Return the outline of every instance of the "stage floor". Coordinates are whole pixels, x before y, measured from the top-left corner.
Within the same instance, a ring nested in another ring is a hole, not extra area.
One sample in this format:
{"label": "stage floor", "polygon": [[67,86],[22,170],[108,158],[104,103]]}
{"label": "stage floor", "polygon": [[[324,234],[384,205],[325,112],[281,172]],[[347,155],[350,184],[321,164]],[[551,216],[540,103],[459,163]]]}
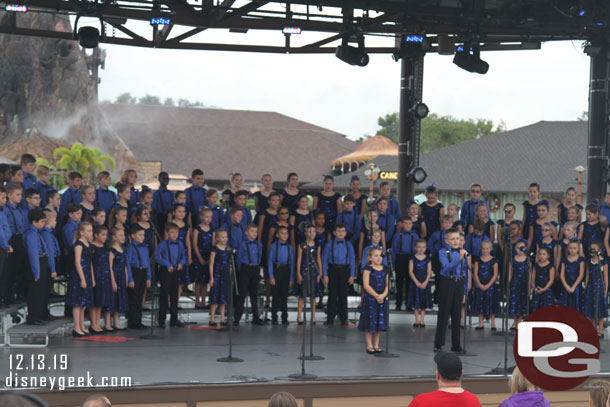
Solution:
{"label": "stage floor", "polygon": [[[196,323],[183,328],[155,328],[154,332],[162,339],[140,339],[150,331],[128,331],[103,335],[108,338],[123,337],[136,339],[123,342],[97,342],[73,339],[70,335],[70,328],[66,329],[66,336],[54,335],[46,349],[3,348],[0,352],[0,386],[5,386],[5,378],[9,373],[9,356],[24,355],[27,362],[31,355],[45,355],[47,362],[55,355],[68,355],[68,371],[53,370],[42,374],[52,376],[86,376],[88,372],[97,380],[103,376],[131,377],[132,385],[207,383],[230,383],[256,381],[286,380],[289,374],[300,372],[301,335],[304,327],[295,322],[296,314],[290,313],[291,326],[257,326],[242,322],[233,335],[233,355],[245,361],[241,363],[222,363],[215,360],[228,354],[228,331],[214,331],[207,326],[209,317],[207,311],[200,313],[190,313],[189,320]],[[435,373],[433,345],[436,317],[432,315],[426,317],[426,328],[413,328],[414,315],[405,313],[391,313],[390,352],[397,354],[399,358],[379,358],[366,354],[364,336],[353,322],[348,328],[337,325],[327,327],[322,324],[325,318],[324,312],[317,312],[318,323],[314,328],[314,354],[325,357],[320,361],[306,361],[306,371],[318,376],[318,380],[432,377]],[[465,376],[484,375],[504,363],[504,336],[493,336],[488,322],[482,332],[473,330],[479,318],[472,318],[473,327],[466,328],[467,348],[469,352],[476,353],[477,357],[462,357]],[[610,372],[610,353],[601,353],[602,372]],[[508,344],[508,366],[514,366],[511,334]],[[602,349],[610,350],[610,340],[602,340]],[[39,372],[19,371],[19,375],[38,375]],[[448,334],[446,350],[450,349],[450,338]],[[385,347],[385,339],[382,333],[381,346]],[[355,318],[358,314],[350,313],[350,318]]]}

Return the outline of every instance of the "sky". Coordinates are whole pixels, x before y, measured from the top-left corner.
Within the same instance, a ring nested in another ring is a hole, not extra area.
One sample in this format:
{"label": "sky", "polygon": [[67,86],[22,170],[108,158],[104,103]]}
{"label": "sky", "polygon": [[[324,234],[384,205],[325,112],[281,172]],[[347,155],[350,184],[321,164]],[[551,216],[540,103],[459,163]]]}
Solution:
{"label": "sky", "polygon": [[[99,99],[113,101],[122,93],[127,92],[139,97],[149,94],[165,98],[199,100],[205,105],[228,109],[274,111],[341,133],[352,139],[375,134],[379,117],[399,110],[400,64],[387,55],[371,55],[370,62],[366,67],[351,66],[337,59],[333,54],[313,55],[262,54],[218,51],[197,51],[153,49],[101,44],[107,51],[105,69],[100,72]],[[542,50],[494,52],[483,52],[481,57],[489,63],[490,70],[485,76],[467,72],[452,64],[452,56],[429,54],[425,57],[423,101],[433,113],[465,119],[476,118],[492,119],[496,123],[503,121],[509,130],[544,120],[573,121],[588,108],[589,59],[578,42],[551,42],[542,44]],[[246,43],[261,42],[281,46],[284,40],[282,33],[256,33],[240,34],[225,32],[204,33],[207,41]],[[320,38],[310,34],[294,41],[310,42]],[[367,38],[367,45],[388,40]]]}

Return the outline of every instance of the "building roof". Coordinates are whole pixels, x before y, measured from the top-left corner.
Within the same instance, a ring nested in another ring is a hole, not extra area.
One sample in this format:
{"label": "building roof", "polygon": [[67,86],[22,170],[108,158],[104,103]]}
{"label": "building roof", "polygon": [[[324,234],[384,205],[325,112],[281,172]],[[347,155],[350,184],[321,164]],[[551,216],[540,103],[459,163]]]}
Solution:
{"label": "building roof", "polygon": [[241,172],[246,180],[259,180],[263,174],[270,173],[277,180],[284,179],[289,172],[297,172],[302,182],[310,182],[319,179],[324,172],[329,172],[331,159],[352,152],[358,144],[338,133],[274,112],[245,111],[216,109],[114,104],[106,104],[101,107],[111,126],[130,148],[139,161],[162,161],[163,171],[190,175],[193,169],[200,168],[204,171],[207,179],[228,179],[230,173]]}
{"label": "building roof", "polygon": [[4,156],[0,156],[0,164],[5,164],[14,165],[19,164],[15,161],[11,160]]}
{"label": "building roof", "polygon": [[340,167],[346,164],[356,163],[357,166],[359,162],[367,162],[381,155],[398,155],[398,146],[390,139],[382,135],[376,135],[376,136],[368,138],[361,143],[353,152],[335,159],[330,165],[334,167]]}
{"label": "building roof", "polygon": [[[543,193],[563,193],[568,186],[576,186],[577,172],[573,169],[580,165],[586,168],[587,162],[587,122],[541,122],[501,133],[485,136],[478,139],[458,144],[421,155],[420,164],[427,172],[428,178],[418,189],[433,183],[442,191],[467,191],[473,182],[481,182],[486,192],[525,192],[531,182],[539,182]],[[364,184],[367,179],[364,173],[366,166],[354,172],[335,177],[335,188],[348,188],[352,175],[358,175]],[[398,171],[398,157],[382,156],[372,161],[383,171]],[[321,181],[304,186],[311,189],[321,188]],[[583,175],[583,191],[586,191],[587,170]]]}

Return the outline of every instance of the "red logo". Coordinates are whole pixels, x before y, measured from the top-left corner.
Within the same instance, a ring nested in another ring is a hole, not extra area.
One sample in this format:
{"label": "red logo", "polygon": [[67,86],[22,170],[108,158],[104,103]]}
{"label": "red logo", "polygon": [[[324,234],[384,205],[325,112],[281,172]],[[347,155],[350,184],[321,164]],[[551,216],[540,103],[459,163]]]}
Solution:
{"label": "red logo", "polygon": [[585,315],[571,308],[563,306],[548,306],[535,311],[520,324],[514,340],[513,348],[515,360],[520,370],[529,381],[540,388],[551,391],[559,391],[568,390],[582,384],[590,375],[600,372],[599,352],[599,339],[595,328]]}

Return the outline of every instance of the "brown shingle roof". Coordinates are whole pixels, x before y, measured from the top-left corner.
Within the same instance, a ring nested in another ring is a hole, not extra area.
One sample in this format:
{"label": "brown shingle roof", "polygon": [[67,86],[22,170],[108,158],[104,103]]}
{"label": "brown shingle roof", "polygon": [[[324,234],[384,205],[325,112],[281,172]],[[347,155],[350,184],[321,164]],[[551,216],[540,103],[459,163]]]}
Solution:
{"label": "brown shingle roof", "polygon": [[163,171],[190,175],[193,168],[201,168],[206,173],[206,179],[227,179],[231,172],[241,172],[247,180],[258,180],[264,172],[272,174],[276,180],[284,179],[288,172],[298,172],[301,182],[310,182],[319,179],[323,173],[329,172],[331,160],[354,150],[358,144],[338,133],[273,112],[265,112],[137,105],[108,104],[101,106],[110,124],[131,149],[139,161],[162,161]]}

